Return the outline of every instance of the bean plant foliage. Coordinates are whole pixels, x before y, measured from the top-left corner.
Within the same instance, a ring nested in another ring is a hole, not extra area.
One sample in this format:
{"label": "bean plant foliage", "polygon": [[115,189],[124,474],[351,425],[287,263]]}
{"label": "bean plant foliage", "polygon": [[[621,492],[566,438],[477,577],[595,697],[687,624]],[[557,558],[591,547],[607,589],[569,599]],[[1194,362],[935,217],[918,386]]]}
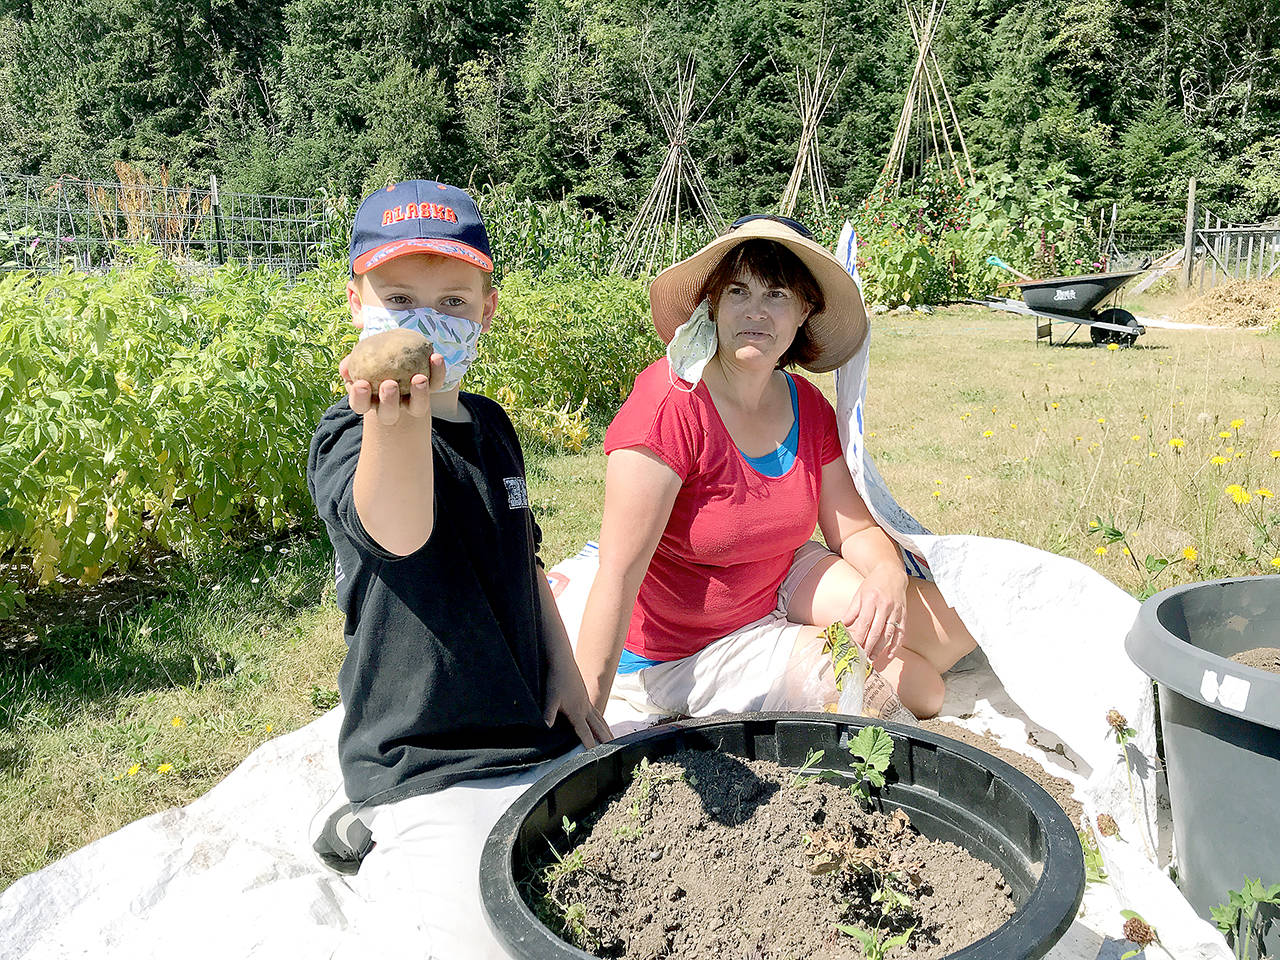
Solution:
{"label": "bean plant foliage", "polygon": [[0,283],[0,470],[9,478],[0,515],[0,555],[14,551],[30,556],[33,575],[43,585],[62,574],[92,584],[109,568],[124,565],[150,548],[193,553],[235,533],[286,528],[302,519],[308,507],[302,460],[319,412],[331,401],[342,317],[340,300],[320,293],[324,279],[316,275],[291,288],[271,275],[228,265],[211,275],[201,292],[154,251],[140,250],[133,266],[99,278],[67,272],[38,279],[10,273]]}
{"label": "bean plant foliage", "polygon": [[[165,551],[193,558],[222,544],[315,522],[315,511],[304,482],[308,443],[325,409],[342,397],[336,364],[357,338],[343,294],[346,263],[333,262],[291,284],[275,274],[228,264],[194,281],[147,247],[130,250],[130,265],[103,275],[10,273],[0,278],[0,476],[0,560],[23,572],[20,584],[0,595],[0,617],[10,613],[26,592],[69,578],[87,584]],[[585,277],[540,280],[516,273],[503,283],[499,315],[463,388],[496,397],[508,407],[526,442],[580,450],[595,412],[606,416],[617,407],[638,371],[661,349],[649,325],[642,283]]]}

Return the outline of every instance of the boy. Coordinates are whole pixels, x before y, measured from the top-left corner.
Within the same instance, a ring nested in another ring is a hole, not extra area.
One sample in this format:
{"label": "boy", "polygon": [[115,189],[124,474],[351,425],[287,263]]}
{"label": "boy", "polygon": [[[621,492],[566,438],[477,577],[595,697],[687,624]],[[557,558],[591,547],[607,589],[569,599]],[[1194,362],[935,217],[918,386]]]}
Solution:
{"label": "boy", "polygon": [[315,848],[330,865],[357,875],[351,882],[377,916],[375,924],[401,957],[409,944],[436,958],[505,958],[482,918],[478,881],[479,854],[490,827],[524,788],[581,742],[588,747],[609,736],[608,727],[590,704],[538,557],[540,532],[529,510],[522,454],[510,421],[497,402],[460,391],[458,384],[497,308],[488,238],[475,203],[459,188],[431,181],[407,181],[376,192],[363,201],[353,221],[347,294],[353,320],[366,336],[398,326],[413,326],[434,343],[429,367],[413,377],[409,396],[401,397],[397,381],[353,381],[340,363],[348,396],[326,412],[311,442],[307,482],[336,554],[335,583],[348,649],[338,680],[346,712],[338,741],[347,805],[332,813]]}

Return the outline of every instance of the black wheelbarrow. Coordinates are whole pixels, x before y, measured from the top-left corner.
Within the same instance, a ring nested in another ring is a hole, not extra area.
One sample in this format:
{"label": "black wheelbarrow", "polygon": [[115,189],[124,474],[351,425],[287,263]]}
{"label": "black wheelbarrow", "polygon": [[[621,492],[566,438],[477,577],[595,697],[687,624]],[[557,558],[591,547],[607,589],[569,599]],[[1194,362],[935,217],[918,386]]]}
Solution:
{"label": "black wheelbarrow", "polygon": [[[1130,312],[1115,305],[1120,288],[1131,279],[1146,271],[1136,270],[1038,280],[1024,279],[1016,283],[1022,294],[1022,301],[996,297],[988,297],[976,302],[1001,310],[1035,316],[1049,322],[1038,323],[1036,331],[1037,343],[1045,337],[1052,344],[1052,323],[1073,323],[1073,329],[1061,343],[1067,343],[1082,326],[1088,326],[1093,344],[1114,344],[1129,347],[1145,329]],[[1098,308],[1109,298],[1113,298],[1110,307]]]}

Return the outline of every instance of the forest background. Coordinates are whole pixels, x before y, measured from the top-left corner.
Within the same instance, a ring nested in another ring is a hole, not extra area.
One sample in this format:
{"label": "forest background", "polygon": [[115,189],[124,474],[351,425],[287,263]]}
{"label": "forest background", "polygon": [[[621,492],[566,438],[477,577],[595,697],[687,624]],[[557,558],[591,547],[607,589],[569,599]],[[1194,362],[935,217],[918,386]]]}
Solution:
{"label": "forest background", "polygon": [[[840,201],[860,203],[873,189],[894,130],[916,52],[901,0],[706,0],[413,0],[0,0],[0,171],[111,179],[117,159],[153,174],[166,165],[173,183],[206,186],[211,172],[228,191],[355,197],[393,177],[428,176],[476,185],[503,184],[518,198],[568,199],[609,219],[626,220],[647,192],[667,144],[645,84],[667,90],[678,64],[696,55],[699,106],[725,90],[695,132],[691,148],[721,209],[729,213],[774,208],[794,159],[800,124],[795,104],[794,68],[813,64],[820,39],[834,47],[833,69],[849,68],[821,130],[824,166]],[[977,168],[1034,184],[1065,186],[1092,211],[1119,203],[1122,230],[1165,236],[1180,232],[1189,175],[1198,177],[1200,198],[1229,220],[1255,221],[1280,212],[1280,4],[1267,0],[950,0],[935,45]]]}

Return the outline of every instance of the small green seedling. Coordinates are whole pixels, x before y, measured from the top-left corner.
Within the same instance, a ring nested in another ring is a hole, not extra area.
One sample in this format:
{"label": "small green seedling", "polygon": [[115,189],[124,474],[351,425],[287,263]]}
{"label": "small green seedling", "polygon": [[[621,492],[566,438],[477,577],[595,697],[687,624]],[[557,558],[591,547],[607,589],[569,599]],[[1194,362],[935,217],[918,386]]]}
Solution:
{"label": "small green seedling", "polygon": [[585,852],[579,848],[562,857],[552,845],[551,850],[556,862],[549,865],[544,869],[543,878],[545,886],[550,887],[558,881],[584,868],[586,864]]}
{"label": "small green seedling", "polygon": [[874,931],[851,925],[837,924],[837,930],[858,940],[862,946],[866,960],[883,960],[889,951],[906,943],[914,930],[913,926],[902,932],[886,939],[881,939],[881,932],[878,927]]}
{"label": "small green seedling", "polygon": [[871,904],[879,904],[883,918],[888,918],[897,913],[911,909],[912,902],[910,896],[895,887],[893,882],[905,883],[895,872],[887,871],[877,875],[881,885],[872,893],[870,900]]}
{"label": "small green seedling", "polygon": [[567,838],[571,836],[578,826],[576,822],[570,820],[566,815],[562,817],[561,827]]}
{"label": "small green seedling", "polygon": [[1246,876],[1243,889],[1228,891],[1228,902],[1211,908],[1212,919],[1223,934],[1232,937],[1237,960],[1248,960],[1251,954],[1251,943],[1255,935],[1254,924],[1259,906],[1265,904],[1280,905],[1280,884],[1265,886],[1260,879],[1251,879]]}
{"label": "small green seedling", "polygon": [[796,773],[791,784],[792,789],[801,788],[821,778],[823,774],[819,772],[814,774],[808,774],[824,756],[824,751],[810,749],[803,764]]}
{"label": "small green seedling", "polygon": [[852,770],[856,781],[850,786],[851,794],[862,801],[863,805],[869,807],[871,802],[871,788],[879,789],[885,785],[885,773],[888,769],[893,751],[893,740],[883,727],[866,725],[848,744],[848,748],[854,759]]}

